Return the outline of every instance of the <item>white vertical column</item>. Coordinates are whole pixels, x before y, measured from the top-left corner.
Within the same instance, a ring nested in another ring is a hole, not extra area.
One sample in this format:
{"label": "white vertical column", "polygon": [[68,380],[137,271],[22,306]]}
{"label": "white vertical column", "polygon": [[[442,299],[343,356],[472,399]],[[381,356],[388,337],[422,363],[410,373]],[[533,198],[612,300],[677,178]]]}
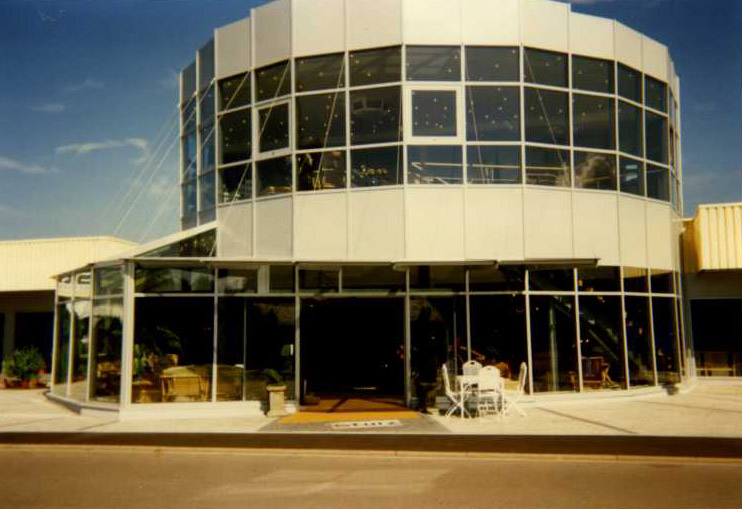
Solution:
{"label": "white vertical column", "polygon": [[122,343],[121,376],[121,384],[120,407],[128,407],[131,405],[131,389],[133,366],[134,324],[135,316],[134,312],[135,302],[134,292],[135,274],[135,267],[133,262],[127,261],[123,268],[124,291],[123,302],[123,309],[124,315],[123,320]]}

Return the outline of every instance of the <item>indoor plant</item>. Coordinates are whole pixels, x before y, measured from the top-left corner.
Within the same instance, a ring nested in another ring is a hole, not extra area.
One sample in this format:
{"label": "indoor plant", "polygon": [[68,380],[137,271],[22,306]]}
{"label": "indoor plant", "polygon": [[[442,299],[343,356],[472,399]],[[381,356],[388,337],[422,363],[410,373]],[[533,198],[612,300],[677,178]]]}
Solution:
{"label": "indoor plant", "polygon": [[3,372],[10,376],[19,379],[24,387],[35,387],[39,371],[46,370],[46,364],[40,352],[34,346],[15,350],[11,356],[3,362]]}

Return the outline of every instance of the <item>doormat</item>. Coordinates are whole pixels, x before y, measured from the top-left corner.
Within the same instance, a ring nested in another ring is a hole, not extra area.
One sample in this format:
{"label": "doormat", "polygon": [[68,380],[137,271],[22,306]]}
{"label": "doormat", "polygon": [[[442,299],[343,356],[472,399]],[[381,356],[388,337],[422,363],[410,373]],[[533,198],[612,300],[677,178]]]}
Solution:
{"label": "doormat", "polygon": [[396,419],[391,420],[358,421],[335,422],[329,426],[334,430],[349,430],[372,429],[396,427],[402,426],[401,420]]}

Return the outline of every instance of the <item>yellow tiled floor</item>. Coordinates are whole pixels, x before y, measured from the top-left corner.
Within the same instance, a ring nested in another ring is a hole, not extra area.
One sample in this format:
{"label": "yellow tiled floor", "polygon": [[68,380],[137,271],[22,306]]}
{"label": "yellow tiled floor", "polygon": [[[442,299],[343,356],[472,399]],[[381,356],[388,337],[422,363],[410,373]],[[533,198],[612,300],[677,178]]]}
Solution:
{"label": "yellow tiled floor", "polygon": [[420,414],[406,408],[400,401],[386,398],[322,398],[317,405],[306,406],[301,408],[299,412],[281,419],[279,423],[289,424],[319,422],[360,421],[365,420],[388,419],[401,419],[420,418]]}

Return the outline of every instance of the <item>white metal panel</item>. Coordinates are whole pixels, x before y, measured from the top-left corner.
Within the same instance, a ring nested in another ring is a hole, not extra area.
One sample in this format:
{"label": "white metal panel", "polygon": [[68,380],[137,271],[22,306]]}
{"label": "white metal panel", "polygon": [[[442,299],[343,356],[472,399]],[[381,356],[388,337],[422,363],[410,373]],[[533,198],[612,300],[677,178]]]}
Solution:
{"label": "white metal panel", "polygon": [[294,34],[293,43],[295,56],[317,55],[345,51],[345,0],[293,0],[293,18]]}
{"label": "white metal panel", "polygon": [[255,203],[256,222],[255,227],[255,252],[257,257],[265,257],[290,258],[292,254],[293,243],[292,216],[292,199],[289,195],[265,200],[260,200]]}
{"label": "white metal panel", "polygon": [[516,260],[524,258],[523,239],[523,193],[521,189],[505,188],[482,188],[470,187],[466,193],[466,226],[466,257],[472,259]]}
{"label": "white metal panel", "polygon": [[412,44],[461,45],[461,11],[460,0],[403,0],[403,38],[405,43]]}
{"label": "white metal panel", "polygon": [[622,195],[618,197],[619,211],[619,226],[621,261],[621,265],[635,267],[645,267],[648,265],[647,254],[647,237],[645,203],[643,199]]}
{"label": "white metal panel", "polygon": [[591,57],[607,59],[614,59],[614,22],[613,20],[571,12],[569,24],[570,49],[572,53]]}
{"label": "white metal panel", "polygon": [[250,21],[248,17],[234,23],[218,28],[215,34],[215,50],[216,54],[215,63],[216,68],[215,71],[217,79],[231,76],[243,72],[250,67]]}
{"label": "white metal panel", "polygon": [[409,188],[406,192],[406,258],[410,260],[460,260],[464,258],[464,193],[462,188],[441,186],[441,188]]}
{"label": "white metal panel", "polygon": [[673,270],[672,253],[671,241],[673,243],[671,213],[669,204],[658,203],[647,201],[646,206],[647,228],[648,256],[649,267],[653,269],[658,269]]}
{"label": "white metal panel", "polygon": [[357,189],[350,193],[349,200],[349,232],[350,237],[349,252],[349,258],[359,260],[398,260],[404,258],[404,198],[402,189],[393,189],[374,188],[370,189]]}
{"label": "white metal panel", "polygon": [[462,39],[464,44],[479,45],[520,45],[520,0],[462,0],[461,5]]}
{"label": "white metal panel", "polygon": [[524,192],[524,216],[525,258],[574,258],[571,200],[571,191],[560,189],[537,189],[527,188]]}
{"label": "white metal panel", "polygon": [[696,241],[701,245],[696,246],[696,250],[699,254],[699,270],[717,270],[742,269],[742,203],[731,204],[703,205],[699,207],[697,215],[694,219],[695,228],[698,233]]}
{"label": "white metal panel", "polygon": [[217,210],[217,218],[218,224],[217,237],[218,241],[217,252],[219,257],[250,257],[253,253],[253,240],[252,236],[253,232],[253,203],[236,203],[225,207],[219,207]]}
{"label": "white metal panel", "polygon": [[616,59],[627,66],[640,70],[642,69],[642,38],[641,34],[631,29],[620,23],[615,22],[615,51]]}
{"label": "white metal panel", "polygon": [[569,4],[545,0],[522,0],[521,20],[522,26],[522,40],[524,45],[549,50],[565,52],[569,49],[568,29],[570,8]]}
{"label": "white metal panel", "polygon": [[254,21],[255,39],[255,67],[261,67],[290,58],[291,44],[291,7],[290,0],[276,0],[256,8],[252,12],[252,17]]}
{"label": "white metal panel", "polygon": [[308,260],[347,259],[347,224],[348,218],[346,193],[332,193],[298,194],[295,199],[296,213],[295,219],[296,223],[296,242],[294,255],[297,259]]}
{"label": "white metal panel", "polygon": [[643,64],[643,71],[647,74],[657,79],[668,82],[668,51],[666,46],[646,36],[642,36]]}
{"label": "white metal panel", "polygon": [[348,49],[352,50],[356,49],[389,46],[401,44],[402,38],[401,20],[402,16],[402,0],[346,0],[346,8],[348,12],[347,25]]}
{"label": "white metal panel", "polygon": [[599,258],[602,265],[620,265],[619,246],[619,236],[617,195],[613,193],[600,193],[575,190],[573,196],[574,254],[576,258]]}

